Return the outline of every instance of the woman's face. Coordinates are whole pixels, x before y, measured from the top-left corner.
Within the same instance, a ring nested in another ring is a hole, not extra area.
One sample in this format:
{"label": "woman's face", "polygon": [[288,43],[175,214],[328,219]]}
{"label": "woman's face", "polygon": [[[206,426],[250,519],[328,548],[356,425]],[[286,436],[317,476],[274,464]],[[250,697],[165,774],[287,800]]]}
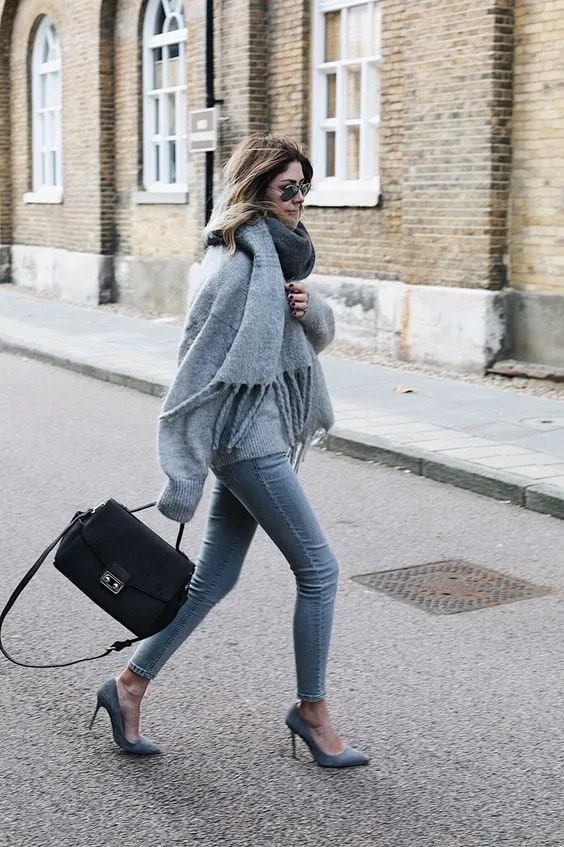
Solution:
{"label": "woman's face", "polygon": [[290,185],[301,185],[304,181],[304,176],[302,166],[299,162],[295,161],[288,165],[285,171],[277,175],[268,186],[266,192],[266,199],[272,202],[277,206],[281,218],[286,225],[293,229],[295,229],[302,215],[303,210],[304,196],[300,190],[292,199],[286,201],[282,200],[281,194],[283,189]]}

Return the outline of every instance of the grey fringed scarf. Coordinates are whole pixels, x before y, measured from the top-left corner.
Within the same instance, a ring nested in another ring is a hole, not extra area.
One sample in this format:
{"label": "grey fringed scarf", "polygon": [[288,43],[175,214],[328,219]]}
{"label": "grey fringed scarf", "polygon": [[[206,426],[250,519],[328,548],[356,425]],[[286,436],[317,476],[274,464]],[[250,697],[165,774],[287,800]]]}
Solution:
{"label": "grey fringed scarf", "polygon": [[208,247],[202,268],[203,279],[199,294],[192,306],[179,356],[179,370],[166,400],[160,420],[165,425],[177,416],[195,409],[219,391],[225,398],[215,419],[209,422],[213,430],[212,451],[224,446],[229,452],[239,445],[255,419],[268,392],[273,393],[286,431],[295,467],[299,462],[303,449],[316,435],[329,429],[333,422],[332,408],[316,356],[299,321],[290,316],[284,282],[306,278],[314,266],[315,252],[307,231],[301,223],[293,231],[273,217],[240,227],[236,235],[237,253],[228,257],[217,236],[208,236]]}

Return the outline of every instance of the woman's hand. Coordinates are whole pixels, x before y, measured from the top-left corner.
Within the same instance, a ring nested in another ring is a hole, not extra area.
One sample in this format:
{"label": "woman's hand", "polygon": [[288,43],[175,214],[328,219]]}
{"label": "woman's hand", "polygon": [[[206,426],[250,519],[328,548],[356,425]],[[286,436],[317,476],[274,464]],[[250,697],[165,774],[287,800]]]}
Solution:
{"label": "woman's hand", "polygon": [[307,311],[309,295],[302,284],[292,282],[294,283],[285,283],[285,287],[292,315],[294,317],[299,319],[304,317]]}

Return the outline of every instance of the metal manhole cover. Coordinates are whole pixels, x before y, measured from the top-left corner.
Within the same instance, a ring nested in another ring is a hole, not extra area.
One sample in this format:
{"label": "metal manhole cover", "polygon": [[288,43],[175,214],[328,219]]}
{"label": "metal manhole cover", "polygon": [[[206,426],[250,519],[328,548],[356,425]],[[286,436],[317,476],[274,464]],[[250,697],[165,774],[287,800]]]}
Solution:
{"label": "metal manhole cover", "polygon": [[440,615],[476,610],[509,602],[543,596],[551,593],[553,589],[538,585],[460,560],[446,560],[421,565],[355,576],[351,578],[360,584],[416,606],[430,613]]}

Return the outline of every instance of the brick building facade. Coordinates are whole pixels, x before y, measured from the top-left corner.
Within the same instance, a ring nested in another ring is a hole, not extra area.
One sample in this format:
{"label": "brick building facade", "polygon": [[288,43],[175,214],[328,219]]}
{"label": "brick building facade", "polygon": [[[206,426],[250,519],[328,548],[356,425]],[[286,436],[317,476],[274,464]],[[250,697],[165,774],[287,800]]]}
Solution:
{"label": "brick building facade", "polygon": [[[313,157],[316,176],[306,211],[318,258],[312,284],[332,299],[341,337],[407,359],[433,361],[472,370],[506,355],[554,365],[564,365],[564,149],[564,103],[557,98],[563,83],[564,0],[215,0],[216,96],[222,100],[216,174],[239,138],[254,130],[288,133],[302,142]],[[184,311],[189,280],[197,276],[204,212],[204,155],[187,152],[187,112],[205,105],[205,1],[189,0],[0,0],[0,279],[85,302],[117,300],[169,314]]]}

